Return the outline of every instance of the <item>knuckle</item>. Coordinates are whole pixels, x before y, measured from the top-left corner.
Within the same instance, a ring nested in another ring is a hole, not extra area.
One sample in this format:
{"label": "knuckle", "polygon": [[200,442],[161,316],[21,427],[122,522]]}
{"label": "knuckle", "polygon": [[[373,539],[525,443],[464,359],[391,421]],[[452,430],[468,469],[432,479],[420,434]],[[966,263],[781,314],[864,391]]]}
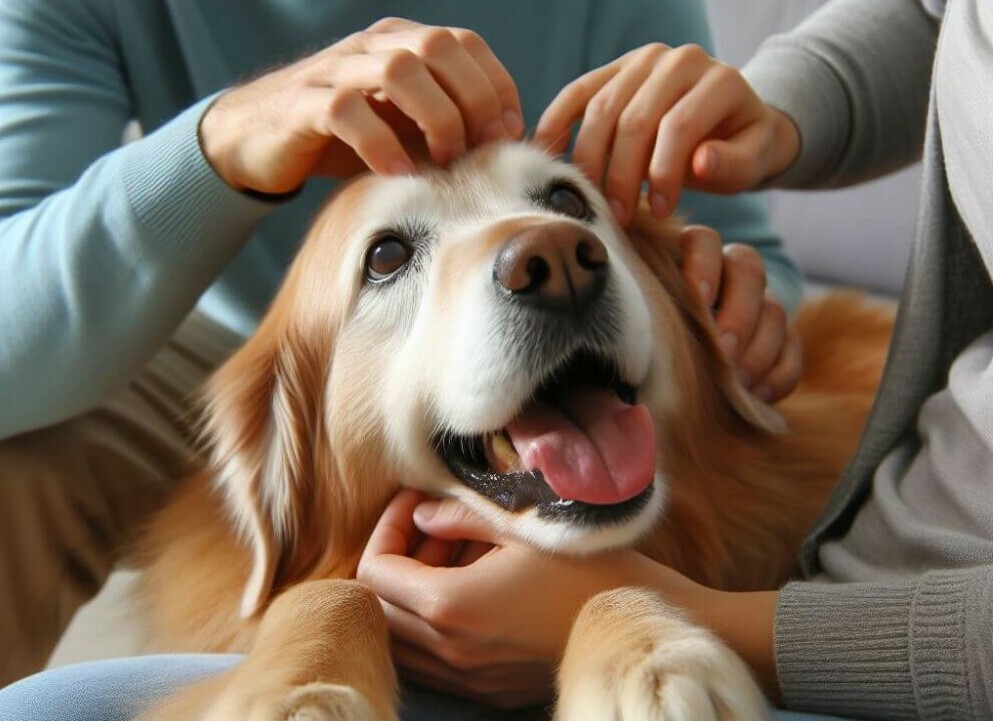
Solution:
{"label": "knuckle", "polygon": [[376,21],[367,28],[367,32],[385,32],[399,26],[404,21],[400,18],[395,16],[388,16]]}
{"label": "knuckle", "polygon": [[700,65],[701,63],[710,61],[710,57],[706,51],[700,45],[691,43],[675,48],[672,52],[672,61],[679,67],[694,67]]}
{"label": "knuckle", "polygon": [[744,276],[764,279],[766,274],[763,260],[760,254],[753,246],[737,243],[727,245],[724,250],[727,262],[733,266],[736,273]]}
{"label": "knuckle", "polygon": [[724,63],[716,62],[709,72],[713,74],[718,83],[722,85],[736,85],[741,78],[740,73],[733,67]]}
{"label": "knuckle", "polygon": [[356,103],[362,100],[359,91],[351,89],[341,89],[333,92],[327,104],[327,115],[334,121],[340,121],[347,117],[354,109]]}
{"label": "knuckle", "polygon": [[779,302],[773,299],[767,298],[764,303],[763,313],[779,326],[785,326],[787,322],[787,315],[785,310]]}
{"label": "knuckle", "polygon": [[640,111],[623,111],[620,116],[617,129],[619,134],[634,136],[645,136],[654,133],[657,129],[657,123],[652,117]]}
{"label": "knuckle", "polygon": [[641,50],[647,55],[651,57],[659,57],[670,51],[672,49],[667,45],[660,42],[652,42],[643,46]]}
{"label": "knuckle", "polygon": [[667,113],[663,118],[660,124],[660,129],[663,134],[675,137],[680,137],[688,134],[692,131],[694,124],[694,120],[692,115],[678,108],[674,108]]}
{"label": "knuckle", "polygon": [[451,32],[458,42],[472,54],[481,51],[488,50],[488,45],[479,34],[471,30],[464,28],[453,28]]}
{"label": "knuckle", "polygon": [[457,624],[460,615],[456,606],[445,594],[441,594],[426,603],[422,613],[423,618],[436,630],[444,632],[452,628]]}
{"label": "knuckle", "polygon": [[431,59],[437,58],[448,54],[460,44],[454,35],[448,28],[432,27],[422,31],[419,38],[418,45],[421,54],[425,57]]}
{"label": "knuckle", "polygon": [[413,52],[404,48],[390,50],[383,67],[383,76],[386,83],[397,83],[402,82],[421,69],[421,59]]}
{"label": "knuckle", "polygon": [[587,107],[586,116],[596,120],[603,120],[613,118],[618,113],[618,104],[613,97],[605,93],[597,93],[590,101]]}

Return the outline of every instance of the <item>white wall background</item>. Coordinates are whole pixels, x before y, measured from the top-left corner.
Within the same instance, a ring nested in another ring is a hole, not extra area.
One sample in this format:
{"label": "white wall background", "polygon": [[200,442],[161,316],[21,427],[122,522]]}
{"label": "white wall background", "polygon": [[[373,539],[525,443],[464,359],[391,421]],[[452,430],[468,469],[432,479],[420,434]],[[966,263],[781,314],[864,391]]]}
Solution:
{"label": "white wall background", "polygon": [[[916,219],[920,170],[918,165],[884,179],[843,190],[793,192],[775,191],[768,193],[769,210],[775,226],[783,236],[789,250],[810,277],[820,280],[852,284],[897,295],[902,284]],[[791,28],[823,4],[825,0],[705,0],[711,18],[718,55],[725,61],[738,66],[744,64],[765,37]]]}

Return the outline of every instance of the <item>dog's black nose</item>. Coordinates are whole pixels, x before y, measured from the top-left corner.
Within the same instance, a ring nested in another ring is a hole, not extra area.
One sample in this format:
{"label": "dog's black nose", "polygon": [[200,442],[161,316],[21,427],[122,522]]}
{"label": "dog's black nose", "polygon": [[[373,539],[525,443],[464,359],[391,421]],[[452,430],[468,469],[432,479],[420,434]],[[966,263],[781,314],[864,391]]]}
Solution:
{"label": "dog's black nose", "polygon": [[569,222],[548,222],[529,227],[508,240],[500,250],[495,260],[493,273],[496,286],[519,302],[541,309],[581,313],[602,293],[607,278],[608,256],[605,246],[590,230]]}

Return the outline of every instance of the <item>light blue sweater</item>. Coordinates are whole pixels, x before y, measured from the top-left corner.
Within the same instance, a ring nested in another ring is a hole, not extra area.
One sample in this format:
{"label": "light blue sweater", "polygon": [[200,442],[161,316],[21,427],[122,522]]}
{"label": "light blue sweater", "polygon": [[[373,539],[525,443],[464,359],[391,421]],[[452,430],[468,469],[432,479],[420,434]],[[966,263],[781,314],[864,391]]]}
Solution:
{"label": "light blue sweater", "polygon": [[[430,23],[469,26],[486,38],[518,83],[529,127],[563,84],[633,48],[651,41],[710,44],[704,12],[698,3],[681,0],[634,0],[611,3],[586,0],[477,2],[463,0],[348,2],[293,0],[22,0],[0,4],[0,439],[59,421],[95,406],[147,362],[195,305],[240,333],[249,333],[271,298],[315,208],[333,187],[330,181],[311,181],[297,199],[284,205],[263,202],[231,190],[210,170],[198,146],[196,129],[210,95],[242,79],[326,45],[387,15],[402,15]],[[800,299],[800,280],[754,197],[718,198],[689,193],[682,209],[691,219],[717,227],[727,241],[752,243],[764,253],[774,293],[790,307]],[[134,117],[145,130],[145,138],[120,148],[121,130]]]}

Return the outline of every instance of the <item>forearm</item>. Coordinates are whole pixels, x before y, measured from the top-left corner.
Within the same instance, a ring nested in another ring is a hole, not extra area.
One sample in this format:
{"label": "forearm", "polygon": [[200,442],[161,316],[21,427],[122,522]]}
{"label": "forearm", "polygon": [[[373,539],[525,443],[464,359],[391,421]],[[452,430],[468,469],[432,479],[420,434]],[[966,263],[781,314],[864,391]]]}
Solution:
{"label": "forearm", "polygon": [[112,389],[127,380],[159,348],[271,206],[227,188],[205,162],[197,144],[196,125],[203,106],[196,106],[149,137],[101,157],[70,187],[0,221],[0,276],[8,280],[0,286],[0,438],[54,422],[94,406]]}
{"label": "forearm", "polygon": [[859,0],[833,0],[789,34],[775,36],[766,42],[743,71],[764,101],[788,114],[797,125],[802,139],[800,156],[786,172],[771,182],[782,187],[835,187],[873,178],[914,161],[921,153],[931,65],[937,34],[937,21],[928,16],[918,0],[878,0],[869,4]]}

